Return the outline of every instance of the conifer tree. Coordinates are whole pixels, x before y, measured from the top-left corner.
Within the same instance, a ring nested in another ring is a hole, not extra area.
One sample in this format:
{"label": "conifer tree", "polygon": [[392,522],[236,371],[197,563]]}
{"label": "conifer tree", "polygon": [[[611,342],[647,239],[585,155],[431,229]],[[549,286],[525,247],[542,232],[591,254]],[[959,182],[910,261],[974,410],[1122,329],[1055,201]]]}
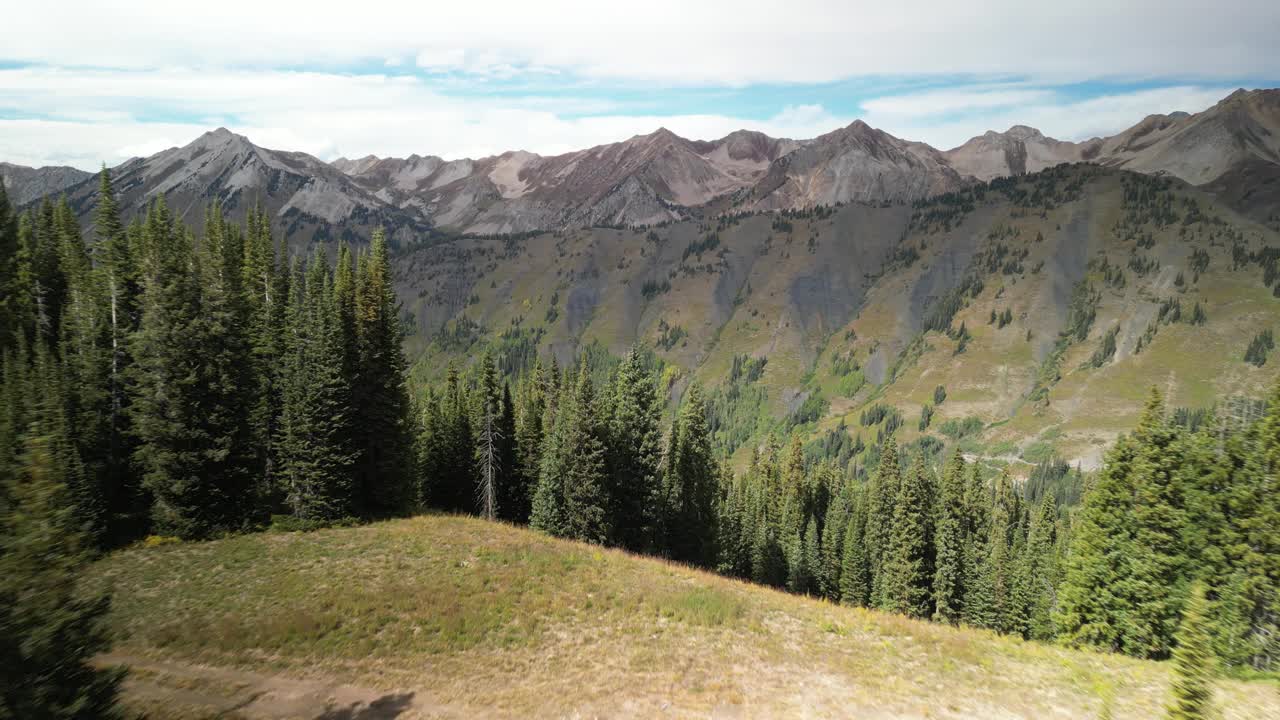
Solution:
{"label": "conifer tree", "polygon": [[644,366],[638,348],[632,348],[618,368],[612,387],[611,416],[608,421],[610,490],[617,543],[632,550],[653,551],[659,546],[658,532],[661,525],[660,509],[662,505],[660,405],[654,380]]}
{"label": "conifer tree", "polygon": [[130,423],[129,405],[133,389],[131,338],[138,328],[141,317],[141,292],[137,259],[121,220],[109,172],[104,166],[100,174],[98,206],[95,211],[94,230],[96,241],[94,253],[98,264],[99,282],[105,286],[107,335],[109,365],[104,387],[108,404],[102,485],[106,486],[107,544],[118,545],[143,535],[146,525],[147,501],[131,462],[137,445]]}
{"label": "conifer tree", "polygon": [[978,463],[974,463],[969,474],[965,490],[966,522],[964,555],[962,560],[964,593],[962,619],[966,624],[978,627],[992,627],[994,622],[992,609],[995,603],[988,565],[990,558],[990,551],[993,492],[983,477]]}
{"label": "conifer tree", "polygon": [[410,400],[406,383],[406,363],[401,345],[402,333],[392,281],[386,237],[380,228],[373,233],[368,254],[362,257],[358,267],[355,301],[355,325],[358,353],[355,406],[357,410],[355,421],[358,452],[356,478],[360,511],[371,517],[383,517],[405,513],[411,509],[416,471]]}
{"label": "conifer tree", "polygon": [[844,537],[840,583],[840,599],[843,604],[849,605],[866,606],[870,604],[871,588],[871,570],[865,534],[867,523],[867,497],[864,492],[855,502]]}
{"label": "conifer tree", "polygon": [[802,538],[802,555],[801,560],[806,578],[802,591],[811,594],[818,591],[818,570],[821,565],[821,557],[818,530],[814,521],[811,517],[806,523]]}
{"label": "conifer tree", "polygon": [[587,368],[583,363],[571,392],[561,398],[554,429],[543,454],[542,470],[534,499],[531,526],[554,535],[599,543],[607,542],[612,532],[608,510],[609,500],[606,493],[607,471],[602,427],[596,414],[596,398]]}
{"label": "conifer tree", "polygon": [[935,602],[934,618],[940,622],[954,624],[958,622],[963,611],[966,508],[964,498],[964,486],[966,475],[965,461],[959,452],[955,452],[943,475],[937,511],[938,519],[935,540],[936,567],[933,582],[933,591]]}
{"label": "conifer tree", "polygon": [[523,378],[519,386],[515,437],[516,471],[513,477],[512,491],[507,506],[509,514],[507,519],[519,522],[528,522],[534,493],[538,483],[544,440],[544,420],[547,412],[546,393],[546,374],[540,361],[536,361],[532,372],[527,378]]}
{"label": "conifer tree", "polygon": [[248,319],[242,287],[243,240],[238,228],[225,222],[219,204],[215,203],[207,213],[205,235],[195,258],[194,276],[200,284],[197,293],[201,328],[197,334],[204,340],[198,361],[203,371],[203,390],[202,420],[210,444],[206,451],[206,470],[218,485],[222,496],[219,503],[227,515],[227,528],[243,527],[264,519],[263,509],[254,506],[251,490],[257,477],[254,465],[256,458],[249,420],[254,402],[253,364],[248,334]]}
{"label": "conifer tree", "polygon": [[156,200],[148,214],[143,240],[146,249],[142,323],[133,337],[135,392],[130,408],[139,444],[135,454],[146,487],[154,498],[154,516],[161,532],[188,538],[207,537],[243,526],[245,519],[239,504],[244,498],[243,477],[228,451],[237,433],[229,430],[244,419],[243,408],[223,404],[238,388],[228,387],[229,365],[237,356],[215,337],[215,326],[203,302],[202,289],[206,274],[188,233],[174,226],[162,196]]}
{"label": "conifer tree", "polygon": [[88,561],[87,544],[77,527],[51,435],[37,424],[27,428],[22,455],[15,474],[6,476],[1,496],[11,499],[0,518],[0,717],[17,718],[91,719],[120,717],[117,700],[123,669],[97,669],[89,662],[110,647],[104,621],[110,601],[107,596],[85,596],[76,580]]}
{"label": "conifer tree", "polygon": [[[250,350],[251,370],[250,374],[251,402],[249,422],[254,468],[254,499],[260,506],[274,510],[283,503],[282,488],[277,486],[276,479],[280,471],[280,426],[283,410],[284,380],[289,332],[286,323],[290,293],[290,275],[283,252],[278,264],[269,218],[260,205],[247,212],[241,273],[241,284],[247,321],[246,335]],[[345,259],[349,267],[349,255],[344,244],[339,257],[339,274]],[[351,368],[344,368],[344,376],[349,378],[353,373]]]}
{"label": "conifer tree", "polygon": [[1215,667],[1211,641],[1207,631],[1209,608],[1203,585],[1197,583],[1192,589],[1189,598],[1184,607],[1173,658],[1175,673],[1172,701],[1168,708],[1167,717],[1171,720],[1199,720],[1211,716],[1213,689],[1212,683]]}
{"label": "conifer tree", "polygon": [[891,536],[897,499],[900,491],[901,480],[896,441],[889,437],[883,448],[878,469],[871,479],[868,490],[868,500],[865,540],[871,568],[872,584],[872,604],[881,605],[884,598],[882,567]]}
{"label": "conifer tree", "polygon": [[836,492],[829,504],[822,524],[821,541],[821,565],[818,574],[820,591],[823,596],[837,602],[840,597],[840,582],[845,534],[847,530],[850,514],[847,497],[848,492]]}
{"label": "conifer tree", "polygon": [[289,316],[291,329],[283,376],[283,406],[280,421],[281,436],[278,448],[286,504],[291,514],[300,519],[324,523],[351,516],[355,508],[354,464],[357,450],[350,444],[353,433],[352,391],[343,366],[341,330],[327,263],[322,252],[317,251],[307,271],[305,282],[294,282]]}
{"label": "conifer tree", "polygon": [[19,242],[17,213],[11,205],[5,188],[0,182],[0,354],[16,347],[17,334],[22,328],[20,299],[23,291],[19,279]]}
{"label": "conifer tree", "polygon": [[1183,459],[1177,454],[1178,431],[1165,420],[1163,402],[1158,390],[1152,388],[1146,408],[1132,437],[1140,449],[1129,470],[1129,484],[1134,498],[1129,518],[1133,525],[1133,552],[1127,556],[1129,566],[1122,588],[1131,598],[1131,609],[1124,623],[1124,643],[1126,652],[1146,657],[1165,658],[1171,652],[1180,614],[1181,594],[1168,591],[1185,584],[1187,578],[1186,555],[1183,545],[1185,530],[1185,504],[1178,474]]}
{"label": "conifer tree", "polygon": [[528,522],[527,499],[522,480],[523,473],[519,463],[520,459],[517,450],[517,433],[516,410],[509,383],[503,383],[500,408],[496,417],[498,466],[501,470],[502,482],[498,489],[498,517],[512,522]]}
{"label": "conifer tree", "polygon": [[1016,562],[1013,537],[1016,530],[1010,478],[1005,470],[1000,476],[996,486],[995,498],[992,510],[990,534],[988,544],[988,555],[982,568],[983,586],[989,594],[989,603],[979,614],[980,626],[1004,632],[1015,631],[1018,618],[1014,591]]}
{"label": "conifer tree", "polygon": [[895,502],[892,527],[881,570],[881,607],[913,617],[927,617],[931,611],[932,569],[929,565],[928,549],[931,542],[928,518],[930,510],[927,504],[928,484],[923,461],[917,460],[912,469],[903,479]]}
{"label": "conifer tree", "polygon": [[433,504],[441,509],[458,512],[474,512],[476,508],[474,490],[477,482],[473,457],[475,439],[467,393],[456,366],[451,364],[447,370],[445,385],[439,400],[440,423],[432,438],[430,468],[436,474],[428,479],[431,488],[430,497]]}
{"label": "conifer tree", "polygon": [[666,529],[668,546],[673,559],[707,567],[713,565],[716,555],[715,499],[717,490],[717,467],[712,450],[710,432],[706,417],[706,406],[700,385],[691,385],[682,404],[668,452],[668,470],[664,479],[667,513]]}
{"label": "conifer tree", "polygon": [[1035,640],[1051,640],[1054,635],[1052,612],[1056,603],[1057,569],[1056,543],[1057,507],[1052,493],[1047,493],[1043,498],[1029,529],[1026,547],[1021,562],[1022,585],[1028,596],[1019,603],[1021,612],[1025,613],[1027,636]]}

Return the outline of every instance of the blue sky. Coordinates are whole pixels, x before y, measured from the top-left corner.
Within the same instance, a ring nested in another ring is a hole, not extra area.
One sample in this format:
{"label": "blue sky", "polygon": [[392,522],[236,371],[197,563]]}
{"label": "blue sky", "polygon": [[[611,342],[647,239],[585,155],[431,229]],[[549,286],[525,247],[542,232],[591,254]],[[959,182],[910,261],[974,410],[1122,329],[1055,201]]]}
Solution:
{"label": "blue sky", "polygon": [[996,0],[979,5],[923,0],[888,3],[653,0],[631,5],[544,0],[540,2],[403,3],[253,2],[229,0],[192,7],[143,1],[32,3],[7,11],[5,41],[0,47],[0,159],[31,165],[69,164],[88,169],[188,142],[205,130],[224,125],[268,147],[309,152],[319,157],[430,154],[457,159],[519,149],[549,154],[622,139],[663,126],[689,138],[710,139],[745,126],[777,136],[811,137],[861,119],[896,135],[947,149],[989,129],[1027,123],[1054,137],[1073,140],[1117,132],[1153,112],[1201,111],[1237,87],[1280,86],[1280,54],[1273,49],[1280,32],[1280,3],[1228,0],[1207,11],[1203,2],[1136,0],[1120,3],[1084,0],[1063,6]]}

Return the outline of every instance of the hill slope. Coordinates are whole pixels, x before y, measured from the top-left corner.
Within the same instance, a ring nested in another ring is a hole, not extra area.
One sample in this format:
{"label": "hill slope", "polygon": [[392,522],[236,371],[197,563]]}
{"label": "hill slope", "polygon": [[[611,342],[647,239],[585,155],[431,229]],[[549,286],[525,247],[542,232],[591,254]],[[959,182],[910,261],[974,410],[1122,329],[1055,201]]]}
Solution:
{"label": "hill slope", "polygon": [[[969,718],[1096,717],[1104,694],[1112,694],[1115,718],[1148,718],[1158,715],[1167,697],[1169,666],[1108,655],[1072,651],[809,600],[622,552],[551,539],[529,531],[470,518],[430,516],[357,528],[301,534],[257,534],[200,544],[164,546],[118,553],[97,564],[91,582],[115,587],[112,622],[121,635],[116,657],[135,661],[140,668],[126,697],[158,717],[203,717],[220,697],[244,717],[317,717],[327,705],[381,694],[385,716],[361,706],[332,708],[326,717],[369,717],[580,716]],[[1227,718],[1280,718],[1280,700],[1271,684],[1223,682],[1218,696]]]}
{"label": "hill slope", "polygon": [[[1160,385],[1173,406],[1205,407],[1232,394],[1259,397],[1275,378],[1277,362],[1251,365],[1243,359],[1254,337],[1280,325],[1274,254],[1280,234],[1220,204],[1213,196],[1176,181],[1087,165],[1065,166],[913,204],[847,205],[827,211],[681,222],[649,230],[588,229],[507,239],[461,239],[404,254],[399,260],[401,296],[417,327],[408,344],[420,377],[439,377],[450,359],[470,360],[489,348],[508,369],[529,361],[531,347],[549,348],[563,366],[578,352],[596,347],[621,355],[636,340],[650,344],[676,372],[675,396],[692,377],[726,392],[713,417],[726,450],[741,450],[762,432],[789,429],[807,400],[818,415],[799,418],[804,433],[843,432],[872,444],[883,423],[862,425],[861,411],[882,403],[903,413],[906,442],[925,435],[1001,447],[998,454],[1034,460],[1054,454],[1095,467],[1103,447],[1134,423],[1149,385]],[[727,392],[735,357],[767,362],[759,379]],[[940,385],[948,396],[925,429],[918,421]]]}

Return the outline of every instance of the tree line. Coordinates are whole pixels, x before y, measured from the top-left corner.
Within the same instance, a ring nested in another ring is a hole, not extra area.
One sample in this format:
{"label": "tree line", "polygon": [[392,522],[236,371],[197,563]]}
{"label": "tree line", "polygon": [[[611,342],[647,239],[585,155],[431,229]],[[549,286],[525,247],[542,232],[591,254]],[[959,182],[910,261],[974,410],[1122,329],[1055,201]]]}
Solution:
{"label": "tree line", "polygon": [[[660,365],[639,347],[608,369],[583,358],[564,371],[554,361],[508,377],[488,353],[411,397],[385,238],[376,232],[366,250],[298,259],[272,237],[269,217],[256,208],[238,225],[212,205],[198,234],[179,221],[159,196],[144,215],[124,225],[105,169],[89,241],[64,198],[17,216],[0,195],[0,488],[4,632],[36,637],[41,622],[75,623],[89,640],[71,647],[36,647],[10,663],[9,688],[39,687],[31,678],[79,672],[65,682],[96,690],[69,694],[68,705],[113,694],[119,674],[90,672],[81,661],[103,645],[100,623],[106,601],[76,597],[67,576],[96,553],[155,533],[196,540],[275,524],[296,528],[403,515],[428,507],[521,523],[554,535],[650,553],[832,601],[1151,658],[1170,658],[1186,604],[1197,602],[1210,652],[1233,666],[1273,671],[1280,646],[1279,535],[1280,393],[1256,422],[1199,417],[1193,428],[1176,422],[1155,392],[1136,430],[1116,443],[1076,507],[1058,506],[1064,495],[954,455],[941,462],[898,448],[891,434],[869,452],[877,469],[864,480],[829,460],[807,459],[801,440],[766,439],[739,475],[714,451],[704,391],[693,382],[670,415]],[[66,558],[57,565],[40,564],[41,553]]]}

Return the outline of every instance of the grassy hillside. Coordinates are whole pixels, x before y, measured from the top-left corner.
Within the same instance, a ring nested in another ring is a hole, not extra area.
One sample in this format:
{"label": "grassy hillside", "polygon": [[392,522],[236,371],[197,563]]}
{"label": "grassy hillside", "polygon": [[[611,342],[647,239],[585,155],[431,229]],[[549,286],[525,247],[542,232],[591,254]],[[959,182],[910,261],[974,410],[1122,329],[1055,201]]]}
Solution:
{"label": "grassy hillside", "polygon": [[[1257,366],[1243,360],[1255,336],[1280,324],[1280,301],[1273,292],[1280,233],[1234,211],[1214,196],[1172,180],[1080,165],[1057,168],[908,206],[851,205],[793,215],[711,219],[640,230],[598,228],[504,239],[462,239],[403,255],[398,270],[402,297],[417,326],[407,345],[419,379],[439,378],[450,359],[468,363],[488,348],[512,371],[539,353],[555,355],[563,366],[586,347],[619,355],[636,340],[651,344],[670,368],[674,396],[694,377],[714,388],[725,384],[736,358],[768,359],[758,381],[721,411],[739,441],[726,444],[745,458],[744,438],[804,421],[803,433],[816,434],[841,427],[873,446],[879,427],[861,427],[861,413],[877,403],[896,408],[903,418],[902,442],[924,435],[964,443],[1015,463],[1030,463],[1053,454],[1096,467],[1103,448],[1134,423],[1150,384],[1161,386],[1171,406],[1204,407],[1231,395],[1259,397],[1276,376],[1277,361]],[[939,384],[948,392],[928,427],[920,430],[920,415]],[[968,434],[942,432],[947,421],[970,424]],[[1071,304],[1076,297],[1089,322],[1074,322]]]}
{"label": "grassy hillside", "polygon": [[[1156,718],[1166,699],[1170,676],[1168,665],[1046,646],[815,601],[616,551],[547,538],[526,530],[469,518],[428,516],[361,527],[300,534],[256,534],[199,544],[174,544],[117,553],[96,564],[90,582],[115,590],[111,621],[119,635],[115,656],[137,667],[129,686],[129,702],[157,718],[232,717],[375,717],[574,716],[963,718],[1098,717],[1107,696],[1115,718]],[[1223,681],[1218,696],[1225,718],[1280,718],[1280,693],[1274,683]]]}

